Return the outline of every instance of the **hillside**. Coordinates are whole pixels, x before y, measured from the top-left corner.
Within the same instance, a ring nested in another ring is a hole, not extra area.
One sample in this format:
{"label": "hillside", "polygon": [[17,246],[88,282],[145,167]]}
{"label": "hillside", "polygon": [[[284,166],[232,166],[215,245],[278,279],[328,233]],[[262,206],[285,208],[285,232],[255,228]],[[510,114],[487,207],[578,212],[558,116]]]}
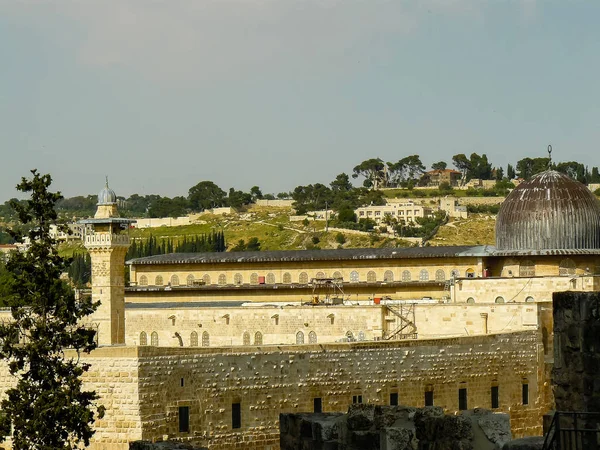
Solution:
{"label": "hillside", "polygon": [[[258,238],[262,250],[332,249],[336,248],[387,247],[410,246],[409,242],[398,239],[393,239],[367,233],[360,233],[350,230],[342,231],[343,239],[338,238],[338,230],[325,232],[325,221],[309,221],[307,226],[302,222],[290,222],[289,217],[291,210],[259,207],[252,207],[246,212],[238,214],[224,215],[202,214],[196,224],[186,226],[137,229],[131,229],[129,232],[132,239],[146,240],[151,236],[156,237],[160,244],[161,239],[171,239],[176,243],[190,236],[208,234],[214,231],[223,231],[229,252],[241,239],[247,243],[253,237]],[[85,251],[81,243],[61,244],[61,253],[68,257],[75,252]]]}
{"label": "hillside", "polygon": [[432,246],[455,245],[495,245],[495,224],[496,216],[488,214],[470,214],[467,219],[454,219],[441,227],[435,237],[428,242]]}

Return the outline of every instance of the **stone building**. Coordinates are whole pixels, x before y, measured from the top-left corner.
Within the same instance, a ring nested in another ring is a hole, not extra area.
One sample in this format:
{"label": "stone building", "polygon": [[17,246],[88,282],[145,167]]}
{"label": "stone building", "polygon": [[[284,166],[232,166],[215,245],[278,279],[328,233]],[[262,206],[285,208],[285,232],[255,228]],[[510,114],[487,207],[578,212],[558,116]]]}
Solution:
{"label": "stone building", "polygon": [[356,208],[355,213],[358,220],[363,219],[370,219],[374,221],[378,224],[385,223],[386,218],[395,219],[400,223],[415,225],[418,218],[424,218],[432,216],[433,213],[431,208],[421,205],[416,204],[412,201],[406,201],[401,203],[395,202],[387,203],[384,205],[373,205]]}
{"label": "stone building", "polygon": [[[547,305],[554,290],[598,291],[600,256],[597,240],[600,207],[592,194],[571,206],[567,197],[581,194],[579,184],[556,172],[546,172],[514,190],[501,208],[498,220],[498,246],[242,253],[165,255],[129,261],[131,286],[124,286],[123,270],[129,220],[118,217],[114,193],[107,187],[100,193],[96,217],[87,221],[95,230],[85,241],[91,253],[93,296],[103,304],[90,321],[97,330],[101,347],[85,358],[92,366],[84,381],[99,393],[107,413],[96,425],[94,449],[126,449],[128,441],[173,439],[191,441],[217,450],[243,446],[249,449],[278,449],[280,412],[344,412],[351,403],[402,404],[418,407],[435,404],[449,413],[478,406],[509,413],[514,437],[541,434],[542,416],[551,408],[548,356],[552,350],[552,316]],[[2,371],[0,386],[11,385],[12,379]],[[535,222],[543,215],[543,227]],[[546,193],[536,197],[530,190]]]}

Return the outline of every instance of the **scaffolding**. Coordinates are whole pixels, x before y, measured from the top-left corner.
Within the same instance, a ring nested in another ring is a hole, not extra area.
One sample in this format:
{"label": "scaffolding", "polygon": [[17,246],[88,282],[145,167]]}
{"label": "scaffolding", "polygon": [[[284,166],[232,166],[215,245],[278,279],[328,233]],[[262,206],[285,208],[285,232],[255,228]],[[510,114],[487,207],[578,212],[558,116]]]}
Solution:
{"label": "scaffolding", "polygon": [[314,305],[336,305],[344,303],[345,296],[343,288],[343,277],[335,278],[312,278],[309,283],[312,287],[312,299],[311,303]]}
{"label": "scaffolding", "polygon": [[390,304],[385,305],[386,311],[386,317],[385,319],[388,324],[388,328],[394,322],[398,325],[392,330],[388,329],[384,333],[383,339],[388,340],[397,339],[395,340],[408,339],[417,339],[418,335],[415,320],[415,304],[412,303],[394,305]]}

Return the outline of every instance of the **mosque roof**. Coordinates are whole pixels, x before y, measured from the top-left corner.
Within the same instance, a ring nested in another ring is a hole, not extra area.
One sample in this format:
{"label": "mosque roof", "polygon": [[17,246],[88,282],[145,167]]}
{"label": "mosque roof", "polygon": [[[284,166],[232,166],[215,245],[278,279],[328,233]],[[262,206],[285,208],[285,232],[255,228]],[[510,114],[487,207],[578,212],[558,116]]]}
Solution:
{"label": "mosque roof", "polygon": [[531,180],[522,183],[511,192],[501,206],[496,222],[496,254],[517,253],[557,254],[578,253],[600,253],[600,203],[593,193],[584,185],[559,172],[548,170],[534,176]]}
{"label": "mosque roof", "polygon": [[489,256],[493,251],[493,247],[487,246],[443,246],[435,247],[378,248],[331,249],[321,250],[293,250],[271,251],[227,252],[181,253],[174,253],[138,258],[126,261],[131,265],[172,264],[204,264],[227,263],[256,262],[330,261],[337,260],[393,259],[439,258],[446,257],[466,257]]}
{"label": "mosque roof", "polygon": [[112,205],[117,203],[117,197],[114,191],[109,187],[108,182],[108,178],[107,178],[105,186],[98,194],[98,205]]}

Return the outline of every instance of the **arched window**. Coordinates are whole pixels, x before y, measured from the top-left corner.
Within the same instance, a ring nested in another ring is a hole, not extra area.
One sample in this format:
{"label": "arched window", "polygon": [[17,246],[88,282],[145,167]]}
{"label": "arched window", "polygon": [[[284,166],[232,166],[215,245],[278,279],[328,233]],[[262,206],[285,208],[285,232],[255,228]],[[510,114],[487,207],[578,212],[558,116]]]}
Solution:
{"label": "arched window", "polygon": [[210,275],[206,274],[202,277],[202,279],[205,285],[210,285],[211,283],[211,279]]}
{"label": "arched window", "polygon": [[152,332],[151,335],[151,345],[154,346],[158,346],[159,344],[158,337],[158,333],[156,332]]}
{"label": "arched window", "polygon": [[139,345],[142,346],[146,346],[147,344],[147,335],[143,330],[140,334],[139,341]]}
{"label": "arched window", "polygon": [[243,282],[243,278],[241,274],[240,273],[236,273],[234,276],[234,284],[239,285],[241,285]]}
{"label": "arched window", "polygon": [[429,279],[429,273],[426,269],[422,269],[419,274],[419,280],[422,281],[428,281]]}
{"label": "arched window", "polygon": [[350,282],[354,283],[359,282],[359,275],[357,271],[352,271],[350,274]]}
{"label": "arched window", "polygon": [[498,296],[497,298],[496,296],[495,303],[500,304],[505,303],[505,301],[503,297],[502,296]]}
{"label": "arched window", "polygon": [[308,339],[309,339],[309,343],[313,344],[317,343],[317,334],[313,331],[312,330],[309,334]]}
{"label": "arched window", "polygon": [[284,284],[291,284],[292,282],[291,274],[287,272],[286,271],[283,275],[282,279]]}
{"label": "arched window", "polygon": [[206,331],[204,331],[202,335],[202,346],[204,347],[208,347],[210,344],[210,340],[209,333]]}
{"label": "arched window", "polygon": [[172,275],[170,280],[171,286],[179,286],[179,278],[176,274]]}
{"label": "arched window", "polygon": [[253,285],[257,285],[258,283],[258,274],[256,273],[252,273],[250,277],[250,284]]}
{"label": "arched window", "polygon": [[198,333],[194,331],[190,333],[190,346],[193,347],[197,347],[198,345]]}
{"label": "arched window", "polygon": [[475,303],[475,299],[473,297],[469,297],[466,302],[470,304],[471,304]]}
{"label": "arched window", "polygon": [[261,332],[259,331],[258,330],[255,334],[254,339],[254,345],[262,345],[263,343],[263,337]]}
{"label": "arched window", "polygon": [[275,275],[272,273],[268,273],[266,277],[266,283],[269,284],[275,284]]}
{"label": "arched window", "polygon": [[225,285],[227,283],[226,276],[225,274],[220,274],[218,278],[218,284],[221,285]]}
{"label": "arched window", "polygon": [[473,278],[475,277],[475,273],[474,269],[470,268],[468,268],[465,273],[465,276],[468,278]]}
{"label": "arched window", "polygon": [[139,277],[139,285],[142,286],[147,286],[148,284],[148,280],[147,276],[143,275]]}
{"label": "arched window", "polygon": [[405,282],[411,281],[411,275],[410,271],[406,270],[405,269],[402,273],[402,281]]}
{"label": "arched window", "polygon": [[352,331],[347,331],[346,335],[345,335],[347,340],[350,342],[355,341],[355,339]]}
{"label": "arched window", "polygon": [[296,335],[296,344],[304,344],[304,334],[302,331],[298,331]]}
{"label": "arched window", "polygon": [[358,336],[358,341],[364,341],[365,339],[365,333],[363,331],[359,331]]}
{"label": "arched window", "polygon": [[306,272],[301,272],[299,276],[299,283],[302,284],[307,284],[308,282],[308,276]]}
{"label": "arched window", "polygon": [[320,271],[316,273],[315,278],[320,279],[326,278],[325,277],[325,276],[324,272]]}
{"label": "arched window", "polygon": [[367,274],[367,282],[376,282],[376,273],[373,271],[369,271]]}
{"label": "arched window", "polygon": [[451,277],[454,278],[458,278],[460,275],[460,273],[458,269],[453,269],[451,272]]}
{"label": "arched window", "polygon": [[535,265],[533,261],[529,260],[525,260],[520,263],[519,268],[519,276],[522,277],[531,277],[535,276]]}
{"label": "arched window", "polygon": [[532,296],[528,296],[527,298],[526,296],[525,302],[530,303],[530,302],[534,302],[534,298]]}
{"label": "arched window", "polygon": [[384,274],[384,282],[393,282],[394,280],[394,276],[392,271],[391,270],[387,270]]}
{"label": "arched window", "polygon": [[189,274],[186,279],[187,286],[193,286],[195,279],[195,278],[193,274]]}
{"label": "arched window", "polygon": [[243,345],[250,345],[250,333],[248,332],[244,332],[243,335]]}
{"label": "arched window", "polygon": [[155,277],[155,286],[162,286],[163,284],[163,277],[160,275],[159,275]]}
{"label": "arched window", "polygon": [[340,278],[341,280],[342,276],[341,272],[337,271],[336,270],[333,274],[333,278]]}
{"label": "arched window", "polygon": [[559,275],[562,276],[571,276],[576,274],[576,266],[575,262],[571,259],[567,258],[560,261],[559,268]]}
{"label": "arched window", "polygon": [[437,269],[435,273],[435,280],[439,282],[441,282],[445,281],[445,274],[444,270],[440,269]]}

